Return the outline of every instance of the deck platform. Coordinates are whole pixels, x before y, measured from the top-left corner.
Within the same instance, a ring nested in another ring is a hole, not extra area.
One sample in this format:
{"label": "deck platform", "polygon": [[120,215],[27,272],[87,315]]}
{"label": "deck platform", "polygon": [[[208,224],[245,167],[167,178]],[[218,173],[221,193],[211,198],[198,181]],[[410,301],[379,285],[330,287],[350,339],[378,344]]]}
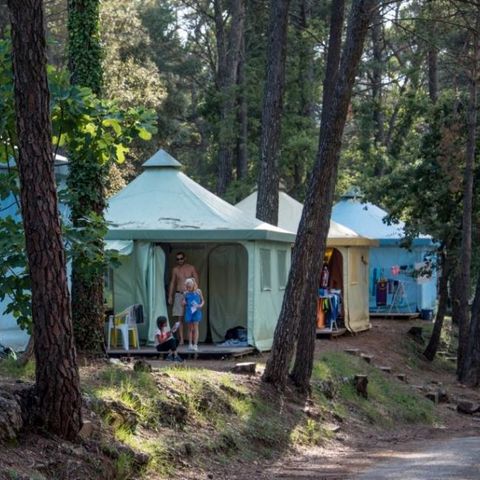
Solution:
{"label": "deck platform", "polygon": [[317,328],[316,332],[317,338],[331,338],[340,336],[346,333],[347,329],[345,328],[332,329],[328,328],[319,329]]}
{"label": "deck platform", "polygon": [[[198,344],[198,351],[193,351],[188,349],[188,345],[179,346],[177,350],[182,357],[199,359],[204,358],[224,358],[229,357],[234,358],[246,356],[255,352],[255,348],[250,346],[244,347],[223,347],[212,344]],[[163,352],[159,352],[153,347],[141,346],[140,349],[131,348],[128,351],[122,348],[110,348],[107,352],[108,357],[151,357],[164,356]]]}
{"label": "deck platform", "polygon": [[416,312],[390,312],[387,311],[383,312],[370,312],[369,314],[370,318],[375,319],[386,319],[411,320],[416,319],[420,317],[420,313]]}

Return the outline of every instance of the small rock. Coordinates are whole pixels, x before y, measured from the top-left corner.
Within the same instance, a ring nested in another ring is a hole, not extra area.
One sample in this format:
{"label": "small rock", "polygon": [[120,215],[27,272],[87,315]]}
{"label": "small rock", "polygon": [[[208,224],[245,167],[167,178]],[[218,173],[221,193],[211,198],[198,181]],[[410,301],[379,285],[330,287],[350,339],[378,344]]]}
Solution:
{"label": "small rock", "polygon": [[119,359],[115,358],[110,358],[109,361],[110,364],[117,365],[121,365],[122,363]]}
{"label": "small rock", "polygon": [[430,400],[435,404],[438,404],[439,400],[438,396],[438,392],[429,392],[427,393],[426,393],[425,397]]}
{"label": "small rock", "polygon": [[366,361],[367,363],[371,363],[374,357],[373,355],[369,355],[365,354],[361,353],[363,354],[360,354],[360,357]]}
{"label": "small rock", "polygon": [[152,371],[152,367],[149,363],[144,360],[138,360],[136,361],[135,361],[133,369],[138,372],[150,372]]}
{"label": "small rock", "polygon": [[360,351],[359,349],[355,348],[344,349],[345,353],[347,353],[353,355],[359,355]]}
{"label": "small rock", "polygon": [[231,369],[232,373],[245,374],[255,374],[256,372],[256,363],[254,362],[241,362],[243,363],[238,363]]}
{"label": "small rock", "polygon": [[480,406],[478,404],[474,404],[473,402],[465,400],[461,401],[457,404],[457,410],[458,412],[471,415],[480,410]]}
{"label": "small rock", "polygon": [[416,342],[422,345],[425,343],[425,340],[422,333],[423,331],[422,327],[412,327],[408,330],[407,334]]}
{"label": "small rock", "polygon": [[445,389],[440,388],[437,390],[438,396],[438,401],[441,403],[449,403],[450,401],[449,395]]}

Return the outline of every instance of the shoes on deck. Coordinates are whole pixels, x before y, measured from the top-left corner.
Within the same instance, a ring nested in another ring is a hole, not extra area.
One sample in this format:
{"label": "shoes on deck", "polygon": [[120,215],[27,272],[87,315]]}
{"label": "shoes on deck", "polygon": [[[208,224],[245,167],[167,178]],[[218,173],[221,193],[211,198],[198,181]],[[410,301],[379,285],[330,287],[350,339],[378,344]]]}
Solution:
{"label": "shoes on deck", "polygon": [[171,353],[167,355],[166,360],[167,361],[174,361],[175,359],[174,355]]}
{"label": "shoes on deck", "polygon": [[173,362],[179,363],[183,363],[184,361],[184,359],[177,355],[173,358]]}
{"label": "shoes on deck", "polygon": [[192,350],[194,351],[198,351],[198,345],[196,344],[192,346]]}

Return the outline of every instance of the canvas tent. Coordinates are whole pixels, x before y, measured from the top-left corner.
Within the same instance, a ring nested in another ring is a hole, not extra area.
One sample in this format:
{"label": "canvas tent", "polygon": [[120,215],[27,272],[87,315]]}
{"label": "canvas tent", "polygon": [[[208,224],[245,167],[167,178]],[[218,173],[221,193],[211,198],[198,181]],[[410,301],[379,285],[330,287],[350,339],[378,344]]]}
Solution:
{"label": "canvas tent", "polygon": [[370,248],[370,266],[369,270],[370,284],[370,312],[376,312],[407,313],[434,309],[436,305],[436,273],[434,269],[431,276],[421,275],[428,266],[435,247],[431,237],[422,234],[414,240],[411,249],[402,248],[402,241],[404,237],[404,222],[389,225],[383,221],[388,213],[375,205],[364,201],[359,189],[351,188],[332,209],[332,219],[345,225],[361,234],[379,240],[379,246]]}
{"label": "canvas tent", "polygon": [[204,318],[200,325],[200,341],[222,341],[227,330],[240,325],[247,328],[249,344],[261,350],[270,349],[273,339],[273,334],[280,310],[290,262],[290,247],[294,240],[292,233],[251,218],[199,185],[180,171],[181,164],[161,149],[143,165],[145,171],[111,199],[106,212],[109,228],[107,236],[108,247],[122,252],[120,267],[113,270],[109,278],[114,312],[118,312],[134,303],[142,303],[147,321],[140,329],[140,338],[151,345],[154,339],[156,316],[170,314],[166,302],[166,291],[175,254],[179,251],[185,252],[189,263],[193,264],[199,273],[200,286],[205,297]]}
{"label": "canvas tent", "polygon": [[[23,350],[26,346],[29,340],[29,336],[26,330],[22,330],[17,324],[15,317],[10,313],[5,312],[12,299],[5,297],[0,303],[0,343],[15,350]],[[4,219],[10,217],[18,222],[21,218],[20,207],[15,197],[11,194],[6,199],[0,199],[0,219]],[[55,156],[54,169],[57,188],[61,191],[66,185],[66,180],[68,173],[68,160],[64,157],[58,154]],[[14,161],[10,160],[9,164],[5,163],[0,163],[0,175],[4,175],[16,167]],[[66,205],[60,204],[59,209],[62,216],[68,216],[68,209]]]}
{"label": "canvas tent", "polygon": [[[333,286],[341,290],[343,302],[345,327],[352,332],[357,332],[370,328],[368,305],[368,267],[369,247],[378,243],[359,235],[354,231],[331,220],[327,241],[327,249],[331,250],[333,267],[331,274],[331,279]],[[281,190],[279,194],[279,227],[292,231],[297,232],[303,209],[303,205]],[[257,192],[255,191],[236,205],[240,209],[253,218],[256,214]],[[323,258],[318,260],[323,263]]]}

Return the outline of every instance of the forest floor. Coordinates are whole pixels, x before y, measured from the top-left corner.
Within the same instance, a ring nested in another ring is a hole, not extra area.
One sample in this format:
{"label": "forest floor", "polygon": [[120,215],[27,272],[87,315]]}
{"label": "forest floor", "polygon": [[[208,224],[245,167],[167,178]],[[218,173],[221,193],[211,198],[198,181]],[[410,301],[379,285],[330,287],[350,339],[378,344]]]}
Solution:
{"label": "forest floor", "polygon": [[[432,325],[421,321],[374,320],[369,332],[316,341],[316,365],[312,379],[313,395],[308,400],[290,389],[283,396],[259,380],[268,354],[253,355],[243,360],[257,362],[257,375],[233,375],[230,371],[237,361],[233,359],[187,361],[185,366],[173,367],[165,361],[148,361],[154,371],[135,372],[130,364],[112,365],[107,362],[81,360],[82,387],[88,400],[83,416],[92,424],[91,431],[81,443],[73,444],[37,433],[27,435],[0,449],[0,480],[147,479],[264,479],[287,478],[347,479],[379,459],[388,457],[408,447],[413,440],[422,441],[457,436],[480,435],[480,416],[460,414],[455,409],[460,399],[480,404],[480,392],[460,386],[455,378],[455,365],[448,357],[454,351],[452,331],[447,326],[442,348],[451,352],[431,363],[421,357],[422,348],[406,332],[413,326],[421,326],[428,331]],[[346,378],[355,373],[363,373],[369,376],[369,399],[358,398]],[[33,372],[6,373],[0,369],[0,380],[4,387],[23,382],[28,385]],[[445,401],[435,404],[424,397],[429,392],[440,392]],[[372,357],[369,363],[360,357],[361,353]],[[345,354],[346,349],[356,349],[356,355]],[[391,373],[382,372],[379,367],[391,367]],[[405,374],[406,381],[398,380],[397,374]]]}

